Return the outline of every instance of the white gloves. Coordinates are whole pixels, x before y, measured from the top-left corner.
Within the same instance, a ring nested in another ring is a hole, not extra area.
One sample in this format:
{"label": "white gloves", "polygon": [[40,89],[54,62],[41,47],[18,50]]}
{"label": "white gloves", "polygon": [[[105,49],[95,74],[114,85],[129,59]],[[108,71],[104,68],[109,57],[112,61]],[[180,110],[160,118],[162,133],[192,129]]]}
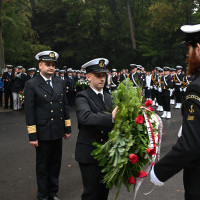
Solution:
{"label": "white gloves", "polygon": [[162,89],[160,88],[157,89],[159,90],[157,91],[162,92]]}
{"label": "white gloves", "polygon": [[150,181],[154,184],[158,186],[163,186],[164,184],[164,182],[159,181],[154,172],[154,166],[153,166],[151,171],[150,174]]}
{"label": "white gloves", "polygon": [[170,97],[171,97],[173,93],[173,89],[169,89],[170,93]]}

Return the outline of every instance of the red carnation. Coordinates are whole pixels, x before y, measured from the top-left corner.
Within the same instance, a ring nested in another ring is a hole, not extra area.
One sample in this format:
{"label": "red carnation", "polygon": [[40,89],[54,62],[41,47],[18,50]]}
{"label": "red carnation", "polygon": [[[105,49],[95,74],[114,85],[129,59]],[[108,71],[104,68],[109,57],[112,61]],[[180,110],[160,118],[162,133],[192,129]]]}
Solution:
{"label": "red carnation", "polygon": [[148,174],[144,171],[140,171],[139,173],[138,171],[137,177],[142,178],[146,177]]}
{"label": "red carnation", "polygon": [[135,123],[142,124],[143,122],[143,116],[141,115],[137,115],[139,116],[135,119]]}
{"label": "red carnation", "polygon": [[137,162],[138,162],[138,156],[134,154],[131,154],[129,155],[130,161],[133,165],[134,164]]}
{"label": "red carnation", "polygon": [[155,154],[155,149],[148,148],[147,151],[148,154],[152,156],[153,155]]}
{"label": "red carnation", "polygon": [[152,101],[151,100],[147,100],[145,103],[146,107],[148,107],[152,105]]}
{"label": "red carnation", "polygon": [[135,184],[136,182],[134,177],[130,177],[129,180],[129,184]]}
{"label": "red carnation", "polygon": [[147,110],[154,111],[152,107],[150,106],[146,108],[149,109]]}

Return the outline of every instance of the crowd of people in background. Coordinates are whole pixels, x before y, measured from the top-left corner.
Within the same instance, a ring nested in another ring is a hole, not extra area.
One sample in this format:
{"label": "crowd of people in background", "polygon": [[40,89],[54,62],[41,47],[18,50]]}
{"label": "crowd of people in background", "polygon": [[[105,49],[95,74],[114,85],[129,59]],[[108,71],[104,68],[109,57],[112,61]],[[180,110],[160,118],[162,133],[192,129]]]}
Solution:
{"label": "crowd of people in background", "polygon": [[[128,78],[133,82],[133,87],[142,87],[143,94],[146,99],[150,99],[153,101],[153,105],[157,106],[157,111],[164,113],[160,117],[170,119],[171,117],[171,105],[175,104],[175,109],[180,109],[183,98],[184,98],[187,86],[192,82],[192,76],[187,76],[182,66],[176,66],[175,68],[165,67],[155,67],[153,71],[146,71],[145,68],[140,65],[134,64],[130,64],[127,70],[125,68],[118,72],[117,69],[112,69],[107,73],[105,87],[104,85],[104,90],[110,93],[118,88],[119,83]],[[24,98],[23,93],[25,82],[37,76],[40,72],[35,68],[30,68],[26,71],[21,65],[15,68],[11,65],[6,65],[6,71],[2,74],[4,75],[0,74],[0,106],[3,106],[3,98],[4,100],[4,108],[6,109],[10,108],[16,111],[23,109],[23,100]],[[55,69],[55,73],[54,75],[65,81],[66,88],[66,92],[69,106],[73,107],[75,104],[75,99],[76,93],[84,89],[88,86],[85,74],[86,74],[85,69],[75,70],[64,65],[63,69]]]}

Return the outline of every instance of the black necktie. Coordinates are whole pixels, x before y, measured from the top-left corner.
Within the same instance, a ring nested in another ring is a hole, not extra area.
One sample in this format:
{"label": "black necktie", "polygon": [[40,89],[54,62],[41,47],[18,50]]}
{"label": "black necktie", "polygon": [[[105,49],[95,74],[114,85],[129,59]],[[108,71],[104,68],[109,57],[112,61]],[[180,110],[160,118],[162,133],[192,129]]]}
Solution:
{"label": "black necktie", "polygon": [[98,93],[98,95],[103,103],[104,103],[103,95],[100,93]]}
{"label": "black necktie", "polygon": [[52,91],[53,89],[50,83],[52,81],[50,80],[46,80],[47,84],[47,86],[48,84],[51,89]]}

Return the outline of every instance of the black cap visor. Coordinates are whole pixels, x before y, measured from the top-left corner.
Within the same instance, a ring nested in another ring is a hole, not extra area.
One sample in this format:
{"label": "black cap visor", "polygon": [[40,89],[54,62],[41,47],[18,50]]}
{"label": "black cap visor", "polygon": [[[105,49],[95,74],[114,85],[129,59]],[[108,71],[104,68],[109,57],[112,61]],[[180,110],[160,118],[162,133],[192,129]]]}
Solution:
{"label": "black cap visor", "polygon": [[101,67],[98,65],[93,65],[86,67],[86,73],[107,73],[108,71],[105,67]]}

